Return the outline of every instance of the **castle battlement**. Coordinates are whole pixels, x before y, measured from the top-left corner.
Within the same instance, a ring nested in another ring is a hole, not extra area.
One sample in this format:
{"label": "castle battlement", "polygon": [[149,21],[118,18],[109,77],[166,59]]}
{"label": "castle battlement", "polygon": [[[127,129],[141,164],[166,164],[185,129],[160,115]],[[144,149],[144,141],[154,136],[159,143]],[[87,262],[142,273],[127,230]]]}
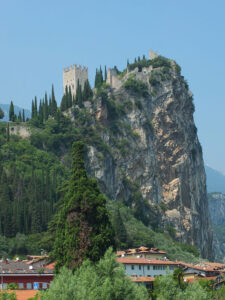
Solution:
{"label": "castle battlement", "polygon": [[84,84],[85,82],[88,78],[88,68],[84,66],[74,64],[74,65],[68,67],[63,69],[63,86],[64,94],[67,86],[68,90],[70,87],[72,95],[75,96],[77,87],[77,84],[78,80],[81,85],[82,89],[84,88]]}

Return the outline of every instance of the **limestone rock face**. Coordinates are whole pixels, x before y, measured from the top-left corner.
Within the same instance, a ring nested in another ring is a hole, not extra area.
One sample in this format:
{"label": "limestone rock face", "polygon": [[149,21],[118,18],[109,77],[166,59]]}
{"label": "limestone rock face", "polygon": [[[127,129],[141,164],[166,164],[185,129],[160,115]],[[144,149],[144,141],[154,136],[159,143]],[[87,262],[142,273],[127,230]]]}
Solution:
{"label": "limestone rock face", "polygon": [[224,234],[225,228],[225,195],[221,193],[209,193],[208,196],[209,210],[213,228],[213,246],[216,260],[224,262],[225,260],[225,238]]}
{"label": "limestone rock face", "polygon": [[[197,136],[197,130],[194,123],[193,116],[194,108],[192,96],[184,79],[177,71],[175,62],[170,61],[170,69],[162,67],[154,68],[150,66],[141,70],[136,69],[116,79],[121,82],[113,87],[106,87],[104,97],[98,95],[92,107],[89,111],[93,120],[93,126],[97,126],[102,139],[109,149],[104,152],[93,146],[89,146],[86,161],[86,166],[89,173],[97,178],[102,189],[111,199],[124,202],[134,209],[140,206],[150,223],[155,217],[160,227],[174,226],[176,233],[176,240],[194,245],[200,249],[202,256],[211,259],[213,255],[212,246],[212,233],[209,216],[206,189],[206,180],[202,154],[202,149]],[[133,83],[144,84],[135,88]],[[142,200],[136,196],[141,194]]]}

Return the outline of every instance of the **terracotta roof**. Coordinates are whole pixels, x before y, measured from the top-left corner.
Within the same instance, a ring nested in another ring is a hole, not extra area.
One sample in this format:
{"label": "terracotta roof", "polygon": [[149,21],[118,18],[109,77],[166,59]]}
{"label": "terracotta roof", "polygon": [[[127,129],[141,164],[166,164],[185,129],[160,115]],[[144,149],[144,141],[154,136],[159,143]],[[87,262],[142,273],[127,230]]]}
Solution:
{"label": "terracotta roof", "polygon": [[210,272],[218,270],[211,267],[208,267],[207,264],[198,264],[194,265],[180,261],[181,262],[176,262],[181,265],[182,265],[182,266],[187,268],[191,268],[195,270]]}
{"label": "terracotta roof", "polygon": [[4,290],[4,292],[11,293],[15,293],[17,297],[17,300],[28,300],[29,298],[33,298],[38,292],[38,290]]}
{"label": "terracotta roof", "polygon": [[129,277],[133,280],[131,281],[138,282],[152,282],[156,279],[155,278],[151,277],[140,276],[138,277],[134,276],[131,276]]}
{"label": "terracotta roof", "polygon": [[[25,274],[30,274],[34,275],[35,274],[39,274],[40,269],[42,269],[42,267],[33,267],[35,266],[30,267],[27,262],[28,261],[19,261],[9,260],[11,261],[7,261],[7,263],[3,262],[0,262],[0,274],[4,275],[5,276],[13,274],[22,274],[27,275]],[[53,274],[53,270],[49,268],[45,267],[44,270],[43,274],[49,274],[49,275]]]}
{"label": "terracotta roof", "polygon": [[123,251],[117,251],[116,255],[119,256],[124,255],[135,254],[139,255],[137,254],[142,253],[159,254],[163,254],[166,255],[166,252],[162,251],[161,251],[157,248],[152,248],[141,246],[142,247],[131,249],[127,249]]}
{"label": "terracotta roof", "polygon": [[193,283],[194,281],[205,280],[205,279],[208,280],[216,280],[217,278],[217,276],[212,276],[210,277],[200,277],[190,278],[186,278],[185,282]]}
{"label": "terracotta roof", "polygon": [[178,263],[167,260],[154,260],[146,258],[137,258],[121,257],[117,257],[117,261],[124,264],[143,264],[160,265],[179,265]]}
{"label": "terracotta roof", "polygon": [[54,269],[56,263],[54,262],[51,263],[46,265],[45,267],[48,269]]}

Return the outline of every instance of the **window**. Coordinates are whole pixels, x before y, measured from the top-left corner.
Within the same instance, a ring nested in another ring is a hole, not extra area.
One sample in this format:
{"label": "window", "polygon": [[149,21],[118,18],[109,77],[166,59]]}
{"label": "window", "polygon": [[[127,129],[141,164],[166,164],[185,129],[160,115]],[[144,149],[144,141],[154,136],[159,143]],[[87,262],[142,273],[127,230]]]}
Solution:
{"label": "window", "polygon": [[131,269],[134,270],[134,265],[131,265]]}
{"label": "window", "polygon": [[31,290],[32,288],[32,283],[26,283],[26,289],[27,289]]}
{"label": "window", "polygon": [[139,270],[141,270],[141,265],[139,265]]}
{"label": "window", "polygon": [[42,283],[42,288],[45,289],[47,289],[47,283],[45,282]]}
{"label": "window", "polygon": [[148,264],[147,269],[148,270],[150,270],[150,266]]}
{"label": "window", "polygon": [[24,284],[22,283],[17,284],[19,285],[19,289],[23,289],[24,288]]}

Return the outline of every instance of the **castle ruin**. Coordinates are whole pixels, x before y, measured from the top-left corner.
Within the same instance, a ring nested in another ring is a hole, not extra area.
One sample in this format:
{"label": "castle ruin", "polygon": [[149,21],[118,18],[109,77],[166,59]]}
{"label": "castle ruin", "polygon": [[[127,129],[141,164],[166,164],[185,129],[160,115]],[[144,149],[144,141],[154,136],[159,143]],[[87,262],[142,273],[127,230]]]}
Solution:
{"label": "castle ruin", "polygon": [[157,57],[158,55],[158,51],[155,52],[150,49],[149,52],[149,59],[151,60]]}
{"label": "castle ruin", "polygon": [[67,68],[63,69],[63,90],[65,94],[66,87],[71,89],[72,96],[75,96],[76,94],[77,84],[79,79],[79,84],[81,85],[82,89],[84,88],[84,84],[85,82],[88,78],[88,68],[84,67],[83,68],[79,65],[78,67],[75,63],[74,65]]}

